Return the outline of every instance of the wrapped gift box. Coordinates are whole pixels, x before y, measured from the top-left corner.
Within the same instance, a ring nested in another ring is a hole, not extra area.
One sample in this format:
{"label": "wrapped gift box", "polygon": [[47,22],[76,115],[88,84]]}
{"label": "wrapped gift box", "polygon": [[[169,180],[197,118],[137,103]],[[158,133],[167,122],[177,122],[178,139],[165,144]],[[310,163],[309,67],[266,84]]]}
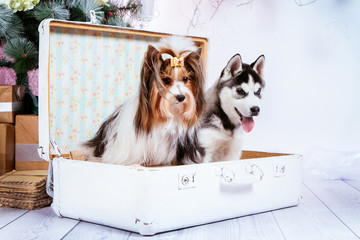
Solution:
{"label": "wrapped gift box", "polygon": [[30,170],[48,170],[48,163],[40,158],[37,151],[39,141],[38,132],[38,115],[16,115],[15,134],[15,168],[17,171]]}
{"label": "wrapped gift box", "polygon": [[7,207],[13,207],[31,210],[40,208],[48,205],[53,201],[46,193],[46,186],[47,172],[46,170],[20,171],[15,171],[15,170],[0,177],[0,206]]}
{"label": "wrapped gift box", "polygon": [[7,172],[12,171],[14,168],[14,156],[15,132],[15,128],[13,124],[8,124],[0,123],[0,176]]}
{"label": "wrapped gift box", "polygon": [[15,121],[15,114],[21,110],[22,101],[24,97],[25,93],[25,87],[20,85],[16,86],[8,85],[0,85],[0,123],[14,123]]}

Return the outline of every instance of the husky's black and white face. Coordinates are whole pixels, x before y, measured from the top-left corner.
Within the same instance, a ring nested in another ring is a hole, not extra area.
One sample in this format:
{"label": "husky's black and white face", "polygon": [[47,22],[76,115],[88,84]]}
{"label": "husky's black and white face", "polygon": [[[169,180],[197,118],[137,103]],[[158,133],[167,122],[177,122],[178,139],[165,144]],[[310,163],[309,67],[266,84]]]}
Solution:
{"label": "husky's black and white face", "polygon": [[222,108],[233,124],[241,122],[243,128],[245,132],[250,132],[253,128],[254,125],[253,116],[257,116],[260,112],[261,107],[260,104],[262,95],[262,91],[265,84],[263,78],[263,69],[265,61],[265,57],[262,55],[253,63],[249,65],[242,62],[240,55],[238,54],[232,57],[222,72],[220,78],[218,85],[218,90]]}

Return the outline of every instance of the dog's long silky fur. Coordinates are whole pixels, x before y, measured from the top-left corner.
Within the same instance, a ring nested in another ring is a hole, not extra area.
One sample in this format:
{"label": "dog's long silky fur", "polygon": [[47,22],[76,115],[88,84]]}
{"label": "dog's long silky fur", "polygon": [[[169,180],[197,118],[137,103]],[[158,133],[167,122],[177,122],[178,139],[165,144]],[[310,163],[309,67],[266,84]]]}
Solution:
{"label": "dog's long silky fur", "polygon": [[[201,60],[200,51],[189,38],[171,37],[160,41],[159,49],[149,45],[142,64],[138,94],[116,109],[101,126],[93,138],[82,144],[82,150],[87,156],[89,160],[100,160],[104,162],[127,165],[139,164],[145,166],[152,166],[196,163],[201,162],[202,150],[199,145],[197,134],[198,122],[205,108],[204,89],[205,85]],[[173,57],[184,57],[184,67],[170,67],[170,59],[166,59],[166,55]],[[185,100],[178,102],[176,94],[184,95]],[[171,78],[171,83],[163,82]]]}

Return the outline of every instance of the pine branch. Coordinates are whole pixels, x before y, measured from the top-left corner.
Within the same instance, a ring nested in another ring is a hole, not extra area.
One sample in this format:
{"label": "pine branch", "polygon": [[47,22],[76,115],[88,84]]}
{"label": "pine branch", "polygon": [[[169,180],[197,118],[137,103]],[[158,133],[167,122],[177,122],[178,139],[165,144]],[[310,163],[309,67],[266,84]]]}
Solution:
{"label": "pine branch", "polygon": [[70,8],[72,8],[78,5],[80,1],[81,0],[63,0],[61,1],[65,3],[61,3],[64,4]]}
{"label": "pine branch", "polygon": [[107,20],[107,24],[110,25],[116,26],[127,27],[128,25],[127,23],[123,21],[120,17],[116,16],[112,17],[111,17]]}
{"label": "pine branch", "polygon": [[70,11],[67,9],[66,9],[64,5],[59,4],[55,2],[51,3],[50,2],[49,6],[51,10],[53,13],[52,18],[54,18],[64,20],[69,20],[70,18]]}
{"label": "pine branch", "polygon": [[17,15],[13,14],[14,13],[10,10],[0,5],[0,38],[3,38],[7,40],[19,37],[23,35],[23,31],[24,31],[22,22]]}
{"label": "pine branch", "polygon": [[95,0],[78,0],[78,4],[71,8],[71,19],[76,21],[89,22],[91,18],[90,14],[90,10],[94,10],[96,15],[97,20],[102,21],[102,20],[104,16],[104,12],[100,10],[102,9],[102,5],[100,4]]}
{"label": "pine branch", "polygon": [[132,0],[134,1],[129,1],[127,5],[125,6],[119,6],[118,8],[118,12],[119,12],[121,17],[125,16],[126,14],[130,13],[130,15],[134,15],[138,13],[140,10],[142,6],[142,4],[137,0]]}
{"label": "pine branch", "polygon": [[44,2],[39,3],[34,9],[33,13],[34,13],[35,18],[39,21],[41,21],[48,18],[52,18],[56,19],[67,20],[70,18],[70,11],[63,6],[59,3],[55,1],[53,1],[48,4]]}
{"label": "pine branch", "polygon": [[31,70],[37,66],[38,62],[38,53],[34,44],[28,40],[24,38],[17,38],[7,41],[7,42],[4,48],[4,53],[8,56],[15,59],[14,71],[17,73],[25,73],[30,70]]}
{"label": "pine branch", "polygon": [[22,22],[24,26],[24,37],[33,43],[36,47],[37,50],[39,46],[39,34],[38,30],[39,22],[35,17],[32,11],[33,10],[29,11],[24,11],[26,12],[18,11],[16,14],[20,19]]}
{"label": "pine branch", "polygon": [[138,13],[139,10],[141,9],[142,5],[140,1],[138,0],[132,0],[134,1],[129,1],[126,7],[129,12],[130,10],[130,12],[132,15]]}
{"label": "pine branch", "polygon": [[25,86],[25,92],[28,93],[30,92],[29,88],[28,77],[27,73],[17,73],[16,76],[16,83],[17,85],[21,85]]}
{"label": "pine branch", "polygon": [[35,18],[39,21],[41,21],[47,18],[51,18],[52,13],[51,10],[48,5],[44,2],[40,2],[34,9],[34,13],[33,11]]}
{"label": "pine branch", "polygon": [[6,31],[10,23],[9,19],[10,20],[12,18],[13,14],[9,9],[7,9],[1,5],[0,6],[0,37],[5,37]]}
{"label": "pine branch", "polygon": [[14,68],[15,65],[16,64],[3,58],[0,58],[0,67],[3,67]]}
{"label": "pine branch", "polygon": [[108,5],[103,5],[103,6],[102,10],[106,13],[110,12],[115,13],[118,11],[118,7],[112,3],[110,1]]}

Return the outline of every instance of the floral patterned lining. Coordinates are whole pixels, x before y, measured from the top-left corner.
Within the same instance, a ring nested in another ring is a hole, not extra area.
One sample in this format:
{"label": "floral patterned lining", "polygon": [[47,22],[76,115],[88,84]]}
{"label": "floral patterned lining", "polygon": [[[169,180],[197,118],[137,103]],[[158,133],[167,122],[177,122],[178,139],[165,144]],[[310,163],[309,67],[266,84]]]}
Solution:
{"label": "floral patterned lining", "polygon": [[101,123],[120,105],[135,93],[138,87],[141,64],[148,45],[159,41],[159,37],[137,35],[125,33],[78,29],[50,26],[50,64],[49,68],[50,74],[49,84],[50,102],[50,134],[57,143],[61,151],[65,153],[74,148],[76,144],[93,136]]}

